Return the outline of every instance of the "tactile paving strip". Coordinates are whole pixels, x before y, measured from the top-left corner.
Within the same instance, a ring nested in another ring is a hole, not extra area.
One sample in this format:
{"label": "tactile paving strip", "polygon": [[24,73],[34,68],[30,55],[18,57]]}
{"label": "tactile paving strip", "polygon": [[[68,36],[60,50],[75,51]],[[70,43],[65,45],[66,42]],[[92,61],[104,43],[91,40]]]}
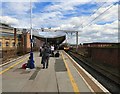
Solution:
{"label": "tactile paving strip", "polygon": [[67,71],[67,69],[65,65],[63,60],[61,59],[56,59],[55,66],[55,72],[60,72]]}
{"label": "tactile paving strip", "polygon": [[34,80],[36,77],[38,73],[41,69],[42,68],[36,68],[35,72],[33,73],[29,79],[30,80]]}

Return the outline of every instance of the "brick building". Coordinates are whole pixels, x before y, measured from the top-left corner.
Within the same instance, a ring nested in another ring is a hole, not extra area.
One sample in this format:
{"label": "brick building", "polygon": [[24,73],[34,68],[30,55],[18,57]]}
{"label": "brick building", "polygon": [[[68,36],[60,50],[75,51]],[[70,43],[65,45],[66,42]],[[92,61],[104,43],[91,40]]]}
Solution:
{"label": "brick building", "polygon": [[3,60],[3,61],[9,58],[10,58],[14,57],[21,53],[22,54],[27,52],[30,51],[30,34],[26,32],[24,34],[23,31],[10,26],[6,24],[0,23],[0,36],[1,34],[0,39],[0,56]]}

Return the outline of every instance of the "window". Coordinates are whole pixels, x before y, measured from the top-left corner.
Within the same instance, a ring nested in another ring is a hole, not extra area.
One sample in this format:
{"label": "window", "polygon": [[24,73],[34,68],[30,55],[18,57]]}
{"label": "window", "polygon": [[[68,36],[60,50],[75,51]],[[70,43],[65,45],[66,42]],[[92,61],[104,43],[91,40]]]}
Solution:
{"label": "window", "polygon": [[3,32],[2,31],[2,36],[4,37],[11,36],[9,37],[14,37],[14,34],[13,33]]}
{"label": "window", "polygon": [[9,46],[9,42],[6,42],[6,46]]}

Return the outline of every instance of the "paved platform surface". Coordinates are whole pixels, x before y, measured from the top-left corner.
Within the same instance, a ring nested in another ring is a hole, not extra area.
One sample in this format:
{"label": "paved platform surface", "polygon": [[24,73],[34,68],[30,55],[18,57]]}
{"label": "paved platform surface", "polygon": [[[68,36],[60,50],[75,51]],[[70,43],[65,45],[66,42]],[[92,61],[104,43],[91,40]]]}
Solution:
{"label": "paved platform surface", "polygon": [[30,70],[21,69],[22,64],[28,61],[28,56],[27,55],[21,59],[19,60],[17,60],[3,67],[0,73],[2,76],[2,92],[52,92],[60,94],[62,92],[71,92],[71,94],[75,92],[92,92],[91,88],[89,87],[80,75],[71,62],[72,62],[61,50],[60,54],[61,54],[59,58],[51,57],[50,56],[49,63],[49,67],[46,69],[42,69],[41,58],[40,56],[39,58],[39,54],[38,52],[34,52],[35,68],[36,69],[28,69]]}

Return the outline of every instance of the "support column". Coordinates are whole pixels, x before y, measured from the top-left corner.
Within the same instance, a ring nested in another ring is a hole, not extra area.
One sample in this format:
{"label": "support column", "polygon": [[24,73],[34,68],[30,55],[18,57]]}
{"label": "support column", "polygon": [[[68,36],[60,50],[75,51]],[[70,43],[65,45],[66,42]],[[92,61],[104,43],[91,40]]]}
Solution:
{"label": "support column", "polygon": [[30,28],[30,32],[31,36],[30,41],[31,41],[31,45],[30,58],[30,64],[29,68],[31,69],[35,68],[33,56],[33,43],[32,30],[32,7],[31,0],[30,1],[30,26],[31,24]]}
{"label": "support column", "polygon": [[14,36],[15,48],[16,46],[16,40],[17,36],[16,32],[16,28],[14,28]]}
{"label": "support column", "polygon": [[76,53],[78,49],[78,30],[76,33]]}

